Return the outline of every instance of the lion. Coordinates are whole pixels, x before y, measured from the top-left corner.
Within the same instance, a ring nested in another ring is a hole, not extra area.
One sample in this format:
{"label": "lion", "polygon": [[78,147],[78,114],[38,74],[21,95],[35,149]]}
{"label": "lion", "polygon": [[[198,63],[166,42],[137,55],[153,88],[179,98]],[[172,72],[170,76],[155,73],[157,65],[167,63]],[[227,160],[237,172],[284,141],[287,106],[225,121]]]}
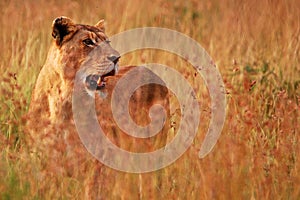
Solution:
{"label": "lion", "polygon": [[[42,103],[43,114],[47,114],[49,118],[52,122],[66,120],[70,117],[71,112],[70,108],[72,93],[73,83],[76,73],[79,69],[83,61],[87,58],[89,54],[96,46],[102,42],[109,43],[108,38],[104,33],[104,20],[99,21],[95,26],[81,25],[76,24],[70,19],[66,17],[60,17],[54,20],[52,28],[53,28],[52,35],[55,40],[49,51],[47,59],[38,77],[32,96],[30,110],[34,109],[36,105]],[[106,44],[106,50],[88,59],[95,61],[94,65],[98,65],[98,68],[94,68],[93,71],[99,77],[111,74],[114,75],[117,71],[118,66],[117,63],[120,57],[119,53],[108,44]],[[92,69],[95,66],[91,66]],[[86,78],[90,79],[91,77]]]}
{"label": "lion", "polygon": [[[115,197],[123,197],[122,191],[130,190],[139,181],[139,189],[143,186],[143,190],[137,189],[138,193],[132,193],[132,197],[140,197],[155,196],[155,190],[159,195],[159,189],[146,189],[152,181],[156,185],[161,181],[156,174],[149,173],[144,175],[126,174],[121,173],[104,166],[90,155],[82,144],[78,136],[73,118],[72,103],[72,97],[76,73],[84,68],[81,81],[82,94],[87,98],[94,98],[98,121],[107,136],[113,143],[121,148],[135,152],[143,152],[152,151],[162,147],[166,144],[169,127],[168,116],[163,129],[154,137],[143,139],[130,137],[120,129],[114,121],[110,105],[113,90],[118,81],[125,74],[137,66],[118,67],[118,62],[120,58],[119,52],[111,47],[109,39],[105,33],[104,20],[100,20],[95,26],[74,23],[72,19],[62,16],[53,20],[52,31],[53,42],[49,50],[46,61],[39,74],[32,95],[28,115],[28,125],[30,141],[35,148],[35,152],[48,162],[46,171],[74,177],[81,177],[82,172],[88,174],[88,180],[86,186],[87,198],[106,196],[110,194]],[[137,123],[147,125],[150,121],[147,110],[154,104],[158,103],[165,107],[169,117],[168,89],[162,85],[150,84],[139,88],[133,95],[129,103],[131,117]],[[140,71],[136,76],[141,77],[144,72]],[[145,192],[150,194],[140,194]]]}

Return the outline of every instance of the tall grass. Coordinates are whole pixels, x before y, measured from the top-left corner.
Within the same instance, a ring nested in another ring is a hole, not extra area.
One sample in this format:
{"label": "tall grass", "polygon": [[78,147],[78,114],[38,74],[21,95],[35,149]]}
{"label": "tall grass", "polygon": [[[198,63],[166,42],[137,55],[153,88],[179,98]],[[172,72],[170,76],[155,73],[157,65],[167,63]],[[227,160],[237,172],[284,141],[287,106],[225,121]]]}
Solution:
{"label": "tall grass", "polygon": [[[0,9],[2,16],[0,24],[1,57],[0,62],[1,83],[0,98],[0,199],[50,199],[54,197],[62,199],[82,199],[84,195],[82,177],[78,176],[73,177],[56,175],[52,177],[41,177],[38,172],[43,166],[43,160],[31,155],[31,148],[27,143],[22,124],[29,105],[31,92],[39,72],[44,63],[51,40],[51,21],[58,16],[65,15],[80,23],[94,24],[103,17],[107,23],[107,36],[132,28],[147,26],[157,26],[177,30],[188,35],[200,43],[208,52],[217,64],[226,85],[227,95],[227,119],[221,136],[213,151],[204,159],[199,160],[197,155],[210,119],[208,92],[201,89],[202,111],[200,130],[191,148],[172,165],[158,172],[168,187],[159,186],[154,183],[151,187],[160,189],[160,196],[151,196],[151,192],[138,195],[141,189],[149,187],[144,182],[141,188],[133,185],[129,191],[122,190],[127,181],[117,179],[128,176],[118,172],[115,178],[103,182],[111,187],[103,188],[109,197],[134,199],[161,198],[176,199],[300,199],[299,137],[300,121],[299,109],[300,99],[300,4],[298,0],[282,1],[255,0],[251,1],[235,1],[231,0],[219,1],[164,1],[160,0],[144,1],[133,0],[127,1],[95,1],[91,2],[42,0],[38,1],[0,1]],[[154,61],[172,66],[177,57],[158,51],[154,52],[145,50],[126,55],[121,60],[121,65],[127,65]],[[195,79],[189,66],[179,59],[175,67],[198,89],[203,87],[198,85],[201,78]],[[140,178],[129,174],[132,179]],[[84,174],[80,176],[90,176],[90,174]]]}

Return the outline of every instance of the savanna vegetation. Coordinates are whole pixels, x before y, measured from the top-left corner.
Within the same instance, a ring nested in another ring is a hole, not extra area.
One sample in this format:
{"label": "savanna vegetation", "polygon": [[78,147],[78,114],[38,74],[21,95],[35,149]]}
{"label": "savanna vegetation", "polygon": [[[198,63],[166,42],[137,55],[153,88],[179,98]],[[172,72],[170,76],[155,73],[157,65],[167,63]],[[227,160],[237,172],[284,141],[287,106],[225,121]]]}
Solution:
{"label": "savanna vegetation", "polygon": [[[300,2],[296,0],[283,1],[253,0],[200,1],[196,0],[184,1],[155,0],[149,1],[130,0],[112,1],[61,1],[45,0],[33,1],[5,0],[0,2],[1,19],[0,24],[0,57],[0,150],[0,199],[84,199],[84,186],[82,180],[90,174],[65,175],[53,173],[47,176],[40,176],[40,171],[51,171],[52,167],[45,167],[43,157],[33,156],[31,147],[27,142],[27,136],[24,126],[32,92],[38,74],[45,61],[52,38],[51,33],[52,20],[61,15],[67,16],[82,24],[94,24],[102,18],[106,20],[106,32],[108,36],[133,28],[149,26],[169,28],[183,33],[194,39],[205,48],[214,61],[222,76],[226,87],[227,107],[227,116],[221,137],[211,153],[203,159],[198,159],[198,152],[209,124],[210,116],[210,103],[209,94],[200,76],[195,76],[192,66],[178,56],[162,51],[142,50],[123,55],[119,65],[133,65],[149,62],[161,63],[173,67],[182,73],[195,89],[201,106],[201,121],[199,132],[192,145],[184,155],[170,166],[148,175],[160,176],[163,184],[158,186],[155,181],[141,185],[132,185],[131,190],[123,186],[132,182],[126,179],[118,180],[122,177],[139,180],[138,174],[128,176],[105,167],[103,170],[114,172],[116,179],[103,181],[110,187],[104,188],[108,199],[300,199],[300,147],[299,142],[300,112]],[[171,98],[173,118],[177,118],[176,100]],[[172,128],[176,135],[176,124],[180,121],[179,117]],[[151,197],[152,190],[160,191]]]}

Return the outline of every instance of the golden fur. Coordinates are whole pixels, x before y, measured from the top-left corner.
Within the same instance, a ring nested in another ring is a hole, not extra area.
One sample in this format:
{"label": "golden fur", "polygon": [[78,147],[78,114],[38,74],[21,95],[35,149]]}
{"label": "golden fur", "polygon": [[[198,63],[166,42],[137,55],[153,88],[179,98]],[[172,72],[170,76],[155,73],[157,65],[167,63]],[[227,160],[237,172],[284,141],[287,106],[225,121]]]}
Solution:
{"label": "golden fur", "polygon": [[[70,118],[71,114],[70,105],[71,107],[71,97],[75,75],[83,63],[91,60],[100,66],[99,69],[93,69],[96,73],[100,73],[96,70],[101,70],[100,75],[106,73],[110,70],[108,62],[110,62],[106,57],[112,54],[118,55],[118,52],[116,51],[107,44],[106,52],[97,49],[97,55],[96,53],[89,55],[90,53],[95,47],[85,44],[85,40],[89,39],[95,43],[95,46],[108,39],[104,33],[103,20],[100,21],[96,26],[82,25],[74,24],[69,18],[61,17],[53,21],[53,30],[52,35],[55,39],[49,51],[46,62],[39,75],[32,95],[32,99],[30,107],[31,112],[37,106],[41,108],[43,115],[47,115],[51,121],[66,120]],[[95,66],[91,66],[92,69]]]}
{"label": "golden fur", "polygon": [[[81,173],[87,173],[87,160],[94,160],[85,149],[81,143],[75,128],[72,111],[72,94],[76,72],[86,63],[88,64],[86,75],[91,74],[103,75],[111,71],[116,66],[116,62],[112,62],[107,57],[113,55],[118,58],[119,53],[115,50],[107,43],[104,50],[95,49],[97,45],[108,40],[104,32],[103,19],[94,26],[75,24],[71,19],[64,17],[60,17],[54,20],[52,28],[53,43],[49,51],[47,59],[38,77],[33,93],[28,115],[29,117],[27,122],[32,144],[37,154],[42,155],[47,161],[47,167],[53,169],[55,173],[59,172],[65,174],[75,177]],[[135,66],[129,66],[127,67],[121,67],[118,74],[114,76],[108,77],[105,89],[107,93],[106,98],[101,98],[97,94],[95,100],[99,123],[104,131],[112,142],[124,149],[136,152],[143,152],[152,151],[161,147],[166,144],[168,125],[168,121],[161,133],[156,136],[146,139],[133,138],[122,132],[114,122],[110,107],[111,94],[115,84],[128,71]],[[163,86],[151,84],[142,87],[135,92],[129,104],[131,116],[138,123],[145,125],[149,123],[148,110],[155,103],[161,103],[167,110],[168,115],[168,90]],[[110,180],[113,180],[117,173],[119,177],[126,177],[130,176],[108,169],[107,172],[102,172],[103,166],[97,161],[93,161],[92,170],[93,177],[89,179],[87,195],[90,199],[94,195],[101,195],[111,189],[113,182],[106,185],[102,184],[104,178],[110,176]],[[148,182],[155,179],[149,174],[144,176],[145,181],[149,178]],[[128,183],[128,189],[133,185],[138,183]],[[117,192],[117,188],[115,188],[113,193]],[[104,186],[109,190],[102,189]],[[92,49],[96,52],[91,53]]]}

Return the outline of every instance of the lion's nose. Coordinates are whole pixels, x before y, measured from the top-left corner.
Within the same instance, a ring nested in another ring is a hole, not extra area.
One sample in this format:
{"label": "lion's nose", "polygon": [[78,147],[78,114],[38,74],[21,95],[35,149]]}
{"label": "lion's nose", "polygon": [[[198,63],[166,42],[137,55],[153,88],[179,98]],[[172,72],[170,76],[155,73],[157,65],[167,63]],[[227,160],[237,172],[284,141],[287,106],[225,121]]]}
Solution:
{"label": "lion's nose", "polygon": [[116,64],[121,56],[109,55],[111,56],[107,56],[107,58],[115,64]]}

